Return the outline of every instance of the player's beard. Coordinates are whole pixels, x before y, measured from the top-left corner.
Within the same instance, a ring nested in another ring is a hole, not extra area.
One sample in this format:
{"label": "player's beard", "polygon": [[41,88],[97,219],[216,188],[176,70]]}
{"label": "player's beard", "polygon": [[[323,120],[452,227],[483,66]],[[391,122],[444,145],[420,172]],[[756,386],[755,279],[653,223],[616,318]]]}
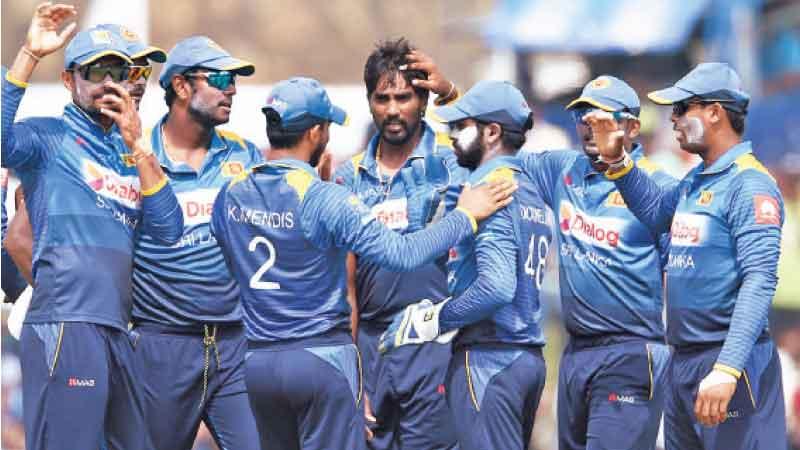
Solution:
{"label": "player's beard", "polygon": [[210,129],[226,122],[215,118],[212,112],[220,105],[211,105],[201,101],[198,95],[194,95],[188,105],[188,113],[194,120],[206,128]]}
{"label": "player's beard", "polygon": [[481,145],[479,137],[479,131],[477,126],[470,126],[459,131],[454,137],[454,148],[458,164],[463,167],[468,168],[471,172],[479,166],[485,152]]}
{"label": "player's beard", "polygon": [[696,117],[686,117],[684,116],[676,121],[673,128],[677,134],[677,139],[682,149],[690,153],[697,154],[702,154],[706,152],[709,146],[705,144],[705,129],[701,120]]}
{"label": "player's beard", "polygon": [[115,91],[107,90],[103,87],[94,86],[87,83],[81,83],[76,81],[74,85],[73,94],[73,103],[77,106],[96,122],[101,123],[108,118],[100,113],[100,107],[95,104],[107,93],[115,94]]}
{"label": "player's beard", "polygon": [[[418,132],[421,121],[416,119],[414,122],[409,122],[398,117],[396,118],[387,119],[382,123],[380,124],[381,138],[391,145],[399,146],[406,143]],[[387,126],[397,124],[401,126],[403,130],[400,134],[388,133],[386,130]]]}
{"label": "player's beard", "polygon": [[309,164],[309,165],[313,167],[317,167],[326,147],[324,144],[320,144],[314,151],[310,157]]}

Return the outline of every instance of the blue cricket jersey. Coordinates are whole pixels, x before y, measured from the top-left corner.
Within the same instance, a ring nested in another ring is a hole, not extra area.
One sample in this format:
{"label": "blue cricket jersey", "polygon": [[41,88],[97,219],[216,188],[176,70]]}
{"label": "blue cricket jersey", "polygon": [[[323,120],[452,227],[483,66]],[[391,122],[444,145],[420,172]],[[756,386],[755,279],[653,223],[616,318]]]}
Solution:
{"label": "blue cricket jersey", "polygon": [[[10,301],[15,301],[27,286],[27,282],[22,275],[6,250],[4,245],[2,251],[2,263],[1,272],[2,290]],[[7,230],[7,223],[6,198],[7,194],[8,174],[7,169],[1,169],[0,179],[0,200],[2,203],[2,243],[5,239]]]}
{"label": "blue cricket jersey", "polygon": [[[574,337],[588,338],[613,335],[636,336],[650,340],[664,340],[664,330],[662,319],[663,298],[662,278],[666,241],[663,236],[653,232],[640,222],[629,209],[613,182],[593,169],[590,159],[582,152],[565,150],[523,155],[523,166],[537,185],[547,205],[552,208],[557,226],[557,241],[560,258],[559,278],[563,315],[567,331]],[[657,182],[666,185],[674,185],[675,181],[646,159],[641,146],[637,144],[631,154],[636,164],[651,174]]]}
{"label": "blue cricket jersey", "polygon": [[187,326],[212,322],[234,322],[242,320],[238,286],[229,273],[221,251],[209,228],[214,200],[222,186],[236,176],[262,161],[261,153],[253,144],[230,132],[219,130],[213,132],[207,155],[198,171],[183,163],[172,161],[165,151],[161,129],[166,120],[166,116],[155,125],[151,134],[152,146],[175,192],[183,214],[184,226],[182,237],[175,245],[167,246],[159,243],[150,235],[143,233],[137,243],[134,256],[133,283],[133,316],[135,320],[154,322],[166,325]]}
{"label": "blue cricket jersey", "polygon": [[448,283],[452,299],[443,307],[439,317],[441,333],[461,328],[454,345],[459,346],[478,344],[512,344],[542,346],[546,342],[541,328],[542,316],[539,294],[544,274],[545,261],[553,233],[547,222],[547,208],[535,184],[521,168],[519,158],[515,156],[498,156],[484,163],[471,174],[468,180],[473,186],[496,179],[507,179],[516,181],[519,187],[511,204],[497,212],[480,224],[478,234],[462,241],[450,251]]}
{"label": "blue cricket jersey", "polygon": [[[351,190],[387,227],[399,233],[409,233],[424,227],[435,218],[435,212],[427,217],[410,217],[408,201],[413,201],[408,190],[421,182],[430,184],[431,195],[435,197],[433,210],[444,207],[444,197],[456,198],[461,185],[468,175],[468,171],[458,165],[448,135],[438,134],[428,125],[423,122],[424,127],[422,137],[405,164],[396,175],[388,179],[379,173],[376,157],[381,137],[376,134],[369,143],[366,151],[357,155],[339,167],[334,176],[335,181]],[[381,325],[388,325],[395,314],[407,306],[424,298],[439,301],[447,296],[446,267],[447,254],[442,254],[439,260],[429,263],[411,272],[396,272],[379,264],[358,260],[356,276],[358,308],[361,320]]]}
{"label": "blue cricket jersey", "polygon": [[256,166],[249,175],[235,179],[222,189],[214,205],[212,228],[235,280],[239,283],[248,338],[252,341],[272,342],[319,336],[335,329],[349,329],[350,308],[346,298],[346,254],[353,250],[360,258],[397,270],[411,270],[447,251],[450,245],[473,233],[473,220],[461,211],[449,214],[436,225],[413,235],[403,236],[388,230],[362,202],[344,187],[321,181],[313,168],[306,163],[292,159],[283,159]]}
{"label": "blue cricket jersey", "polygon": [[782,196],[774,180],[753,155],[750,142],[743,142],[731,148],[708,168],[702,162],[674,187],[664,188],[655,183],[641,170],[634,168],[615,182],[630,208],[643,223],[657,233],[671,231],[671,242],[667,272],[668,298],[668,342],[679,348],[700,344],[724,344],[717,362],[737,371],[743,368],[755,341],[767,333],[767,316],[777,282],[777,268],[784,211]]}
{"label": "blue cricket jersey", "polygon": [[21,179],[34,237],[33,260],[34,292],[25,322],[32,323],[69,321],[94,323],[127,330],[131,308],[131,275],[134,243],[137,233],[146,232],[169,244],[178,241],[183,225],[180,208],[170,186],[166,181],[149,192],[142,191],[135,162],[115,126],[106,131],[74,104],[67,104],[61,117],[33,118],[13,123],[27,84],[10,79],[4,70],[2,85],[2,165],[13,169]]}

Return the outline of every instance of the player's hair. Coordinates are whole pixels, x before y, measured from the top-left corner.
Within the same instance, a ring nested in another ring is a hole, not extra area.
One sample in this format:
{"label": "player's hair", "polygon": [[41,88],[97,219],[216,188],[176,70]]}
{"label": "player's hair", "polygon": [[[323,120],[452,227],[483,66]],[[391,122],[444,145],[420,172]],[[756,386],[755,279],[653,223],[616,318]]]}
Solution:
{"label": "player's hair", "polygon": [[[505,149],[513,151],[514,154],[519,151],[526,141],[526,134],[520,132],[508,129],[501,124],[497,124],[501,127],[502,132],[501,137],[501,142]],[[477,121],[476,128],[477,126],[478,136],[482,135],[484,128],[490,124],[490,122]]]}
{"label": "player's hair", "polygon": [[[173,88],[170,79],[170,82],[165,89],[165,95],[164,97],[167,107],[170,108],[177,97],[177,95]],[[186,78],[189,83],[194,87],[194,79],[190,77],[191,78]],[[188,74],[194,70],[190,69],[182,73],[182,75]]]}
{"label": "player's hair", "polygon": [[[368,99],[375,90],[381,77],[386,76],[392,81],[399,72],[408,84],[412,86],[412,79],[427,79],[427,75],[424,71],[416,70],[399,70],[399,67],[408,63],[407,56],[415,48],[405,38],[401,37],[395,40],[387,40],[377,43],[376,47],[367,59],[364,69],[364,80],[367,90]],[[425,105],[428,99],[428,90],[420,87],[414,87],[414,91]]]}
{"label": "player's hair", "polygon": [[746,113],[735,111],[729,109],[725,109],[728,119],[733,130],[738,136],[743,136],[745,129],[745,125]]}
{"label": "player's hair", "polygon": [[296,129],[287,129],[283,127],[281,118],[278,112],[271,108],[266,108],[264,112],[266,119],[266,129],[267,135],[271,148],[276,149],[282,149],[291,148],[297,145],[308,130],[314,126],[324,122],[323,120],[315,121],[304,127]]}

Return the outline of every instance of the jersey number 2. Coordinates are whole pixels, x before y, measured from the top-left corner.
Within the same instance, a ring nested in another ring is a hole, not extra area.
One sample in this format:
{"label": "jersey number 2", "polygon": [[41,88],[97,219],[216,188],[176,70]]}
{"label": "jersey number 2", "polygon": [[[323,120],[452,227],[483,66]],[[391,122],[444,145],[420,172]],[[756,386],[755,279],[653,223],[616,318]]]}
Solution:
{"label": "jersey number 2", "polygon": [[262,276],[272,267],[274,266],[276,259],[276,251],[274,245],[267,239],[261,236],[257,236],[250,241],[248,248],[250,252],[255,252],[259,244],[264,244],[267,249],[267,259],[253,275],[250,280],[249,285],[250,289],[265,290],[276,290],[280,289],[280,284],[276,282],[261,281]]}

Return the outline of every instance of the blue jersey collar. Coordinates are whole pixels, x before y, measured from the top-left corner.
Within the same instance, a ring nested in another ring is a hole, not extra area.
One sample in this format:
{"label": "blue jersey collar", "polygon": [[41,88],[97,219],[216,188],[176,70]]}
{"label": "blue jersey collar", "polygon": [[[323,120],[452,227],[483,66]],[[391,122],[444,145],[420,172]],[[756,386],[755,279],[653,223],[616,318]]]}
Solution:
{"label": "blue jersey collar", "polygon": [[[167,154],[163,142],[163,135],[162,128],[167,119],[169,114],[167,113],[155,124],[151,132],[151,142],[153,150],[160,162],[160,165],[165,169],[173,173],[196,173],[194,169],[182,162],[173,161]],[[206,159],[213,158],[219,153],[228,149],[228,146],[224,139],[219,135],[216,129],[213,129],[211,141]]]}
{"label": "blue jersey collar", "polygon": [[[406,166],[412,159],[423,158],[434,150],[436,143],[436,133],[428,124],[425,120],[422,120],[423,132],[420,140],[418,144],[414,149],[408,159]],[[380,133],[376,133],[369,142],[363,158],[359,164],[359,168],[364,170],[375,178],[378,177],[376,156],[378,145],[380,141]]]}
{"label": "blue jersey collar", "polygon": [[481,165],[474,171],[473,171],[469,177],[469,182],[474,185],[481,181],[486,176],[496,169],[501,168],[509,168],[517,172],[521,172],[521,162],[517,155],[502,155],[493,158]]}
{"label": "blue jersey collar", "polygon": [[73,127],[82,130],[96,136],[103,137],[112,133],[118,133],[118,128],[116,124],[113,124],[111,128],[107,130],[92,118],[83,110],[73,103],[69,103],[64,108],[64,119]]}
{"label": "blue jersey collar", "polygon": [[[744,141],[732,147],[728,150],[715,162],[709,167],[700,171],[700,175],[707,175],[719,173],[727,169],[741,156],[748,153],[752,153],[752,145],[750,141]],[[705,166],[702,162],[700,166]]]}
{"label": "blue jersey collar", "polygon": [[317,171],[307,162],[292,158],[281,158],[283,159],[272,160],[262,164],[253,167],[252,171],[260,172],[269,168],[276,169],[279,171],[302,170],[310,174],[315,178],[319,178]]}

